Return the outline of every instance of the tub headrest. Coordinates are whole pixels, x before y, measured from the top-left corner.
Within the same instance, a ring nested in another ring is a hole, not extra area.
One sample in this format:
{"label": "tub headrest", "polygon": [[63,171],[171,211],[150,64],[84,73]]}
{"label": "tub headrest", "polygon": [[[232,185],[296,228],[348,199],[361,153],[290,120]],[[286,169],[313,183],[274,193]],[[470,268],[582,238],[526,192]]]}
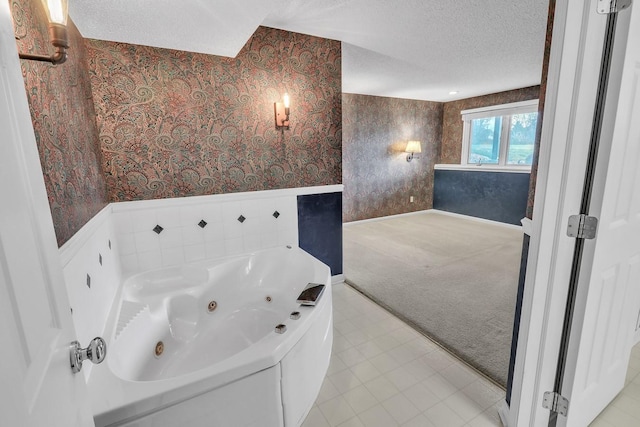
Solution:
{"label": "tub headrest", "polygon": [[209,270],[207,268],[191,265],[187,265],[182,267],[181,268],[181,274],[184,279],[195,284],[199,284],[208,282],[210,278]]}

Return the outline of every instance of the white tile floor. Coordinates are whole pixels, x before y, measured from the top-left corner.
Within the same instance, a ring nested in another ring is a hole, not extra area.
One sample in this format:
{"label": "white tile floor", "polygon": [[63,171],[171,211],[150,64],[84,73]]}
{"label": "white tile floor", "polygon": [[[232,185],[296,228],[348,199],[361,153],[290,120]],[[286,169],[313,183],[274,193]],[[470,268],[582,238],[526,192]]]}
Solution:
{"label": "white tile floor", "polygon": [[[346,285],[342,284],[333,286],[334,322],[334,344],[331,364],[318,398],[302,427],[457,427],[501,427],[497,410],[504,399],[504,391],[468,367],[386,311]],[[590,426],[594,427],[640,427],[640,343],[633,350],[629,366],[625,388]]]}
{"label": "white tile floor", "polygon": [[601,414],[594,421],[591,425],[593,427],[636,427],[640,426],[640,343],[633,348],[626,378],[625,387],[621,392]]}
{"label": "white tile floor", "polygon": [[460,427],[501,426],[497,410],[504,398],[504,391],[468,367],[386,311],[346,285],[342,284],[333,286],[334,322],[334,339],[332,360],[319,396],[302,427],[395,427]]}

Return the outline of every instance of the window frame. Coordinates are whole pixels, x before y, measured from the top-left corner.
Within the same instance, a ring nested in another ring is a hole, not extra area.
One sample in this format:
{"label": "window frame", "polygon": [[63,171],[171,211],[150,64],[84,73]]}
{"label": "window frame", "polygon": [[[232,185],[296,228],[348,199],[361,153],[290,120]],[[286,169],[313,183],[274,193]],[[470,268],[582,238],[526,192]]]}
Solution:
{"label": "window frame", "polygon": [[[509,144],[509,137],[512,115],[527,113],[538,113],[538,107],[539,103],[538,99],[530,100],[465,110],[461,111],[461,115],[463,123],[463,132],[462,141],[461,160],[460,165],[467,166],[513,169],[513,168],[530,170],[532,165],[507,164]],[[469,163],[468,161],[470,150],[471,140],[471,121],[476,119],[497,117],[502,116],[499,156],[498,163]]]}

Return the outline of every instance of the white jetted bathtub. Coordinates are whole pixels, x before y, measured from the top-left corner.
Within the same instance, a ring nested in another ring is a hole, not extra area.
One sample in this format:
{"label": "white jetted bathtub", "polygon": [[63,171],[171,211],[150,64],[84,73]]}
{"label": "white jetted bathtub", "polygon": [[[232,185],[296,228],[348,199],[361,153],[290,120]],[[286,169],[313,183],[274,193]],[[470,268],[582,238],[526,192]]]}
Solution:
{"label": "white jetted bathtub", "polygon": [[[246,255],[206,261],[142,273],[131,277],[123,283],[120,300],[115,304],[111,327],[106,331],[110,339],[105,363],[94,367],[88,379],[96,426],[174,427],[201,426],[257,427],[300,426],[317,396],[328,367],[332,342],[332,321],[331,280],[329,268],[299,248],[280,247]],[[315,306],[302,306],[296,302],[298,296],[310,283],[325,284],[324,292]]]}

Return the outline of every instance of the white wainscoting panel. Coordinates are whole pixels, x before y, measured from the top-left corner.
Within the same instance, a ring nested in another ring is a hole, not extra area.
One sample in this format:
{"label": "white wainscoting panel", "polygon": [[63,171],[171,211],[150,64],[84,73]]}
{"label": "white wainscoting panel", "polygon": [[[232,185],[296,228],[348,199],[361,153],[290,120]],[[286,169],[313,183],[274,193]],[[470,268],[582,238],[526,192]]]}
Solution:
{"label": "white wainscoting panel", "polygon": [[112,214],[120,250],[122,270],[127,275],[151,269],[170,266],[205,259],[239,254],[281,245],[298,245],[297,198],[295,194],[283,194],[273,191],[217,195],[112,204]]}
{"label": "white wainscoting panel", "polygon": [[[112,304],[119,291],[122,277],[117,243],[111,216],[111,205],[108,205],[94,217],[66,243],[59,250],[74,324],[78,340],[84,349],[94,337],[101,336],[106,339],[104,333]],[[82,371],[87,379],[92,369],[92,363],[84,363]]]}

